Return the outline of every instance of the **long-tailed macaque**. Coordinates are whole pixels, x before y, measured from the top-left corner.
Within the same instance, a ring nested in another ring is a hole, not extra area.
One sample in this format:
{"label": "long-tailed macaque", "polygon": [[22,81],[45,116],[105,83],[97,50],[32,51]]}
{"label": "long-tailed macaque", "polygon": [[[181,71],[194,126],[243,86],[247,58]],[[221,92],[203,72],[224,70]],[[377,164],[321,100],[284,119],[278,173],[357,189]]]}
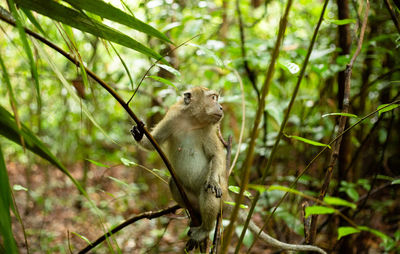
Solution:
{"label": "long-tailed macaque", "polygon": [[[199,243],[207,237],[214,227],[217,216],[223,204],[224,215],[229,214],[232,207],[222,202],[229,199],[228,190],[228,177],[225,162],[225,154],[223,146],[217,135],[218,125],[223,116],[222,106],[218,102],[218,94],[214,91],[201,87],[197,87],[185,92],[180,100],[170,108],[166,115],[155,127],[151,133],[157,142],[161,145],[166,144],[166,150],[167,156],[175,170],[178,178],[193,208],[201,216],[201,226],[191,228],[189,232],[191,242]],[[314,251],[325,253],[322,249],[314,246],[289,244],[281,242],[262,232],[260,238],[270,245],[281,249],[303,251]],[[144,148],[151,150],[152,146],[147,138],[142,139],[143,134],[138,127],[134,126],[131,132],[135,139]],[[171,178],[169,185],[173,198],[180,206],[186,207],[174,182]],[[256,233],[260,230],[252,221],[249,225],[250,230]],[[246,214],[242,212],[238,215],[241,221],[245,220]]]}

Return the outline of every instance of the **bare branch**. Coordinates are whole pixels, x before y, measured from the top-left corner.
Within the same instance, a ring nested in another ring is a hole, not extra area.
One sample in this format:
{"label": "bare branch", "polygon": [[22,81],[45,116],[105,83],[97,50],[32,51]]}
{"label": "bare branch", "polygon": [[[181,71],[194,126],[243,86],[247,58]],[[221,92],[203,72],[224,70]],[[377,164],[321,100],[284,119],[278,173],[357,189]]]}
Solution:
{"label": "bare branch", "polygon": [[149,220],[160,217],[167,214],[173,213],[180,208],[182,208],[178,205],[176,205],[171,207],[157,211],[153,211],[145,212],[141,214],[135,216],[125,221],[117,226],[109,232],[108,232],[100,237],[92,243],[80,251],[79,250],[79,254],[83,254],[86,253],[101,243],[114,234],[118,232],[127,226],[136,222],[142,219],[149,219]]}

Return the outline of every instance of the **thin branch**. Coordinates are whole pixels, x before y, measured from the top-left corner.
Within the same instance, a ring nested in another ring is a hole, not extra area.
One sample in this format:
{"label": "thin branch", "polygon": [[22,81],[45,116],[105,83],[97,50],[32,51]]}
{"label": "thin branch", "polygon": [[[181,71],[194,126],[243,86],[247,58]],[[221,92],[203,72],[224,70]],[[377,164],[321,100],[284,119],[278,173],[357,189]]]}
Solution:
{"label": "thin branch", "polygon": [[240,150],[243,138],[245,126],[246,116],[245,104],[244,87],[243,82],[239,74],[236,69],[232,68],[229,68],[233,71],[237,78],[238,79],[241,91],[241,99],[242,115],[242,119],[241,128],[240,132],[239,137],[236,154],[230,167],[228,172],[228,176],[230,176],[235,166],[240,153]]}
{"label": "thin branch", "polygon": [[[263,174],[261,181],[263,183],[270,168],[278,147],[281,138],[287,122],[289,118],[290,113],[297,95],[303,76],[304,78],[305,71],[309,61],[317,36],[320,27],[322,23],[323,17],[328,4],[329,0],[325,0],[321,12],[319,19],[314,31],[310,44],[308,48],[307,54],[302,65],[293,94],[290,101],[283,121],[281,124],[279,132],[274,145],[272,149],[270,157],[267,162],[266,168],[264,169]],[[283,203],[283,197],[268,217],[266,221],[250,247],[248,250],[249,253],[262,231],[268,223],[273,214],[279,206],[282,201]],[[251,211],[253,211],[256,204],[260,196],[258,191],[252,202]],[[247,229],[246,225],[249,223],[251,214],[249,212],[243,232]]]}
{"label": "thin branch", "polygon": [[92,243],[80,251],[79,250],[79,254],[83,254],[86,253],[97,246],[108,238],[114,234],[118,232],[127,226],[134,223],[139,220],[144,219],[149,219],[149,220],[160,217],[167,214],[173,213],[180,208],[182,208],[178,205],[174,205],[174,206],[164,209],[157,211],[153,211],[145,212],[141,214],[135,216],[125,221],[117,226],[109,232],[108,232],[100,237]]}
{"label": "thin branch", "polygon": [[[82,66],[84,67],[88,75],[92,78],[105,89],[108,93],[112,95],[125,110],[129,115],[141,129],[160,156],[167,168],[170,173],[172,178],[176,184],[188,211],[194,224],[199,224],[199,219],[195,215],[193,208],[187,197],[179,180],[177,179],[175,171],[172,166],[165,154],[154,138],[147,129],[144,124],[134,113],[130,108],[128,104],[123,100],[115,90],[93,72],[86,67]],[[24,28],[25,32],[34,38],[40,41],[55,50],[61,54],[71,62],[80,68],[81,63],[68,53],[56,45],[40,35],[30,30],[31,29]],[[5,9],[0,6],[0,19],[4,21],[13,26],[17,26],[12,16]]]}
{"label": "thin branch", "polygon": [[[265,105],[265,98],[268,93],[270,84],[272,79],[275,68],[275,64],[279,55],[280,49],[284,36],[286,29],[288,14],[293,1],[289,0],[286,6],[285,12],[280,21],[279,29],[278,30],[278,34],[272,54],[270,64],[268,68],[265,81],[263,85],[262,92],[254,121],[253,128],[247,154],[242,170],[242,182],[241,182],[239,195],[235,198],[235,205],[232,212],[229,225],[226,231],[226,236],[223,244],[221,253],[227,253],[230,242],[232,238],[233,230],[235,221],[238,215],[240,205],[244,197],[244,191],[246,190],[250,175],[250,170],[253,162],[254,156],[255,145],[258,134],[259,126],[264,111]],[[244,232],[247,228],[248,222],[247,220],[245,225]],[[248,221],[251,216],[251,214],[248,214]],[[241,240],[236,244],[240,246]]]}
{"label": "thin branch", "polygon": [[194,36],[186,41],[182,43],[176,47],[170,50],[161,57],[154,62],[147,70],[145,74],[143,76],[139,83],[134,92],[130,98],[127,102],[127,105],[129,105],[129,104],[133,98],[135,96],[143,81],[147,76],[147,75],[154,66],[159,62],[166,56],[167,56],[179,48],[188,43],[188,42],[201,35],[202,34],[198,34]]}
{"label": "thin branch", "polygon": [[[379,81],[387,77],[396,72],[400,71],[400,68],[395,68],[391,70],[390,70],[387,72],[382,74],[367,84],[366,88],[367,89]],[[358,97],[362,96],[361,95],[361,92],[360,92],[351,98],[351,102]]]}
{"label": "thin branch", "polygon": [[[217,220],[214,233],[214,237],[212,247],[211,254],[217,254],[218,252],[218,247],[220,242],[221,236],[220,238],[221,233],[220,226],[221,228],[222,220],[222,209],[224,204],[223,203],[221,199],[221,205],[220,203],[221,210],[217,217]],[[218,129],[218,135],[221,141],[224,145],[227,151],[226,158],[226,168],[227,172],[229,167],[230,167],[231,159],[232,139],[231,135],[228,136],[228,141],[225,141],[220,131],[220,129]],[[228,176],[229,178],[229,173]]]}
{"label": "thin branch", "polygon": [[394,24],[399,34],[400,34],[400,27],[399,20],[397,18],[396,14],[393,9],[393,8],[390,3],[389,0],[384,0],[386,8],[388,9],[389,13]]}
{"label": "thin branch", "polygon": [[254,72],[250,69],[247,58],[246,50],[245,45],[245,40],[244,27],[242,19],[240,7],[239,0],[236,0],[236,7],[238,15],[239,26],[240,38],[241,52],[245,69],[251,84],[257,95],[257,99],[260,100],[260,92],[257,86],[256,76]]}
{"label": "thin branch", "polygon": [[[348,113],[349,109],[352,68],[361,50],[365,32],[367,24],[369,9],[369,0],[365,1],[367,2],[362,25],[359,39],[356,51],[355,52],[349,63],[346,67],[345,74],[345,83],[343,103],[343,108],[342,113]],[[341,135],[340,137],[335,143],[331,153],[329,165],[326,172],[322,188],[319,195],[319,199],[322,200],[325,196],[327,192],[329,186],[333,171],[333,167],[335,166],[339,153],[342,137]],[[309,244],[313,244],[315,240],[316,235],[317,223],[318,215],[313,215],[311,225],[311,232]],[[339,126],[338,133],[340,134],[344,132],[347,120],[347,117],[342,115],[339,119]]]}

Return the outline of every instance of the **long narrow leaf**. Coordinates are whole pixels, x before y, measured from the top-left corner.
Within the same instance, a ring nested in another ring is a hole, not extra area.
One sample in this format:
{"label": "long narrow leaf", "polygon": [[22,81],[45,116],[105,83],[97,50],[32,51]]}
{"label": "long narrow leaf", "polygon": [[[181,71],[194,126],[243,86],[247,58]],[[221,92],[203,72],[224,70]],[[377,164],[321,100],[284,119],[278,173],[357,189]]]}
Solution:
{"label": "long narrow leaf", "polygon": [[[62,5],[52,0],[13,0],[19,5],[24,8],[35,11],[43,15],[80,30],[119,44],[127,47],[149,56],[157,60],[161,58],[159,54],[128,36],[87,16],[82,13]],[[161,61],[166,62],[163,58]]]}
{"label": "long narrow leaf", "polygon": [[[0,146],[0,235],[3,240],[3,243],[0,242],[0,250],[4,248],[5,254],[14,254],[18,252],[15,240],[12,231],[11,222],[10,209],[13,205],[12,204],[12,199],[9,181],[8,175],[2,152],[1,145]],[[6,246],[1,246],[4,244]]]}
{"label": "long narrow leaf", "polygon": [[151,26],[141,21],[117,8],[103,1],[99,0],[63,0],[66,2],[77,8],[85,10],[106,19],[120,23],[129,27],[147,34],[158,38],[167,42],[172,43],[165,35],[157,30]]}
{"label": "long narrow leaf", "polygon": [[[10,79],[8,74],[7,69],[1,56],[1,53],[0,56],[0,66],[2,70],[4,79],[7,87],[7,90],[9,94],[10,103],[15,117],[16,123],[19,129],[21,129],[21,127],[19,117],[16,100],[14,96],[14,93],[12,88]],[[22,136],[20,136],[21,143],[24,148],[25,146],[24,141]]]}
{"label": "long narrow leaf", "polygon": [[379,111],[379,115],[380,115],[386,112],[390,111],[399,107],[400,105],[400,104],[395,104],[388,106],[386,106],[390,104],[383,104],[377,107],[377,108]]}
{"label": "long narrow leaf", "polygon": [[285,134],[286,137],[295,139],[301,141],[305,143],[310,144],[314,146],[318,146],[329,147],[327,148],[331,149],[331,146],[327,144],[322,143],[308,139],[301,137],[293,135],[287,135]]}
{"label": "long narrow leaf", "polygon": [[15,20],[18,30],[23,46],[24,49],[29,61],[31,74],[35,84],[38,107],[39,108],[41,108],[41,100],[39,82],[37,69],[36,64],[34,60],[32,51],[28,41],[27,35],[26,34],[20,17],[18,13],[14,3],[16,1],[12,0],[8,0],[9,4],[10,10]]}
{"label": "long narrow leaf", "polygon": [[28,18],[33,25],[44,35],[46,34],[42,27],[41,27],[39,23],[33,15],[31,11],[27,10],[28,9],[21,8],[24,13]]}
{"label": "long narrow leaf", "polygon": [[359,229],[352,227],[347,226],[345,227],[339,227],[338,230],[338,239],[339,241],[342,237],[352,234],[359,233],[360,231]]}
{"label": "long narrow leaf", "polygon": [[92,123],[108,138],[115,143],[116,143],[107,133],[97,122],[84,104],[82,103],[72,87],[65,78],[47,53],[40,45],[35,43],[35,45],[37,45],[38,50],[42,56],[46,59],[53,71],[72,97],[77,103],[81,105],[82,110]]}
{"label": "long narrow leaf", "polygon": [[27,149],[33,152],[48,161],[59,169],[71,179],[71,180],[82,193],[87,196],[86,192],[84,190],[79,183],[79,182],[74,179],[70,173],[62,164],[34,134],[25,125],[21,124],[22,127],[20,132],[14,118],[7,110],[0,106],[0,134],[6,138],[20,145],[21,145],[19,136],[22,135],[24,139],[25,143]]}

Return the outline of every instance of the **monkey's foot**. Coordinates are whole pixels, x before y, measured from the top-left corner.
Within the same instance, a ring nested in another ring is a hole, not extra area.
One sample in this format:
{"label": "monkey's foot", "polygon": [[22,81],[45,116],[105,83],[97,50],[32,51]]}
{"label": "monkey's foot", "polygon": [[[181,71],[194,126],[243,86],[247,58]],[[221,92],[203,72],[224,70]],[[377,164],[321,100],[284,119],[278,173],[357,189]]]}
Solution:
{"label": "monkey's foot", "polygon": [[203,240],[207,237],[208,237],[209,232],[205,230],[201,227],[200,226],[198,227],[191,227],[188,233],[189,237],[190,235],[191,240],[198,241],[196,242],[201,242]]}
{"label": "monkey's foot", "polygon": [[130,131],[132,135],[137,142],[141,141],[141,140],[143,137],[144,133],[142,129],[144,126],[144,125],[142,122],[140,125],[136,126],[136,125],[132,127],[132,129]]}
{"label": "monkey's foot", "polygon": [[217,183],[214,181],[210,180],[206,182],[205,187],[206,192],[214,194],[217,198],[221,198],[222,194],[222,191],[218,183]]}
{"label": "monkey's foot", "polygon": [[186,244],[185,249],[188,251],[198,248],[201,248],[204,241],[208,236],[209,232],[200,227],[191,227],[188,233],[188,234],[190,237],[189,241]]}

